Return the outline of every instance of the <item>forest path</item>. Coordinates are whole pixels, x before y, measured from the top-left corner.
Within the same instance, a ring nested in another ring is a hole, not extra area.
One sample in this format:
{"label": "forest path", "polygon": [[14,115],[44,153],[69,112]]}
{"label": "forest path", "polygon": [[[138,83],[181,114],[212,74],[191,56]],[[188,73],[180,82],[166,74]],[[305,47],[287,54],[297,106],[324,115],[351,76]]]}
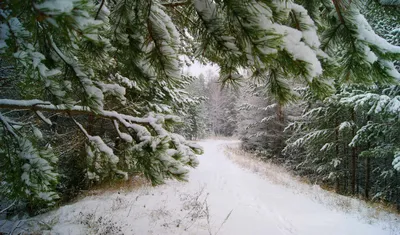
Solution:
{"label": "forest path", "polygon": [[[395,226],[378,219],[372,223],[360,217],[360,213],[337,210],[323,202],[337,196],[317,196],[327,193],[317,187],[307,186],[291,178],[291,186],[279,184],[275,179],[271,179],[251,170],[242,167],[231,160],[223,145],[238,145],[237,141],[206,140],[198,143],[205,149],[205,154],[199,157],[200,163],[199,167],[191,171],[189,177],[189,182],[179,182],[171,181],[164,185],[155,188],[145,187],[129,192],[109,194],[88,197],[74,204],[62,207],[56,211],[52,212],[41,218],[49,224],[54,221],[51,233],[72,234],[120,234],[206,234],[210,235],[221,234],[231,235],[240,234],[259,235],[263,234],[272,235],[302,234],[307,235],[333,234],[342,235],[364,234],[363,235],[397,234]],[[281,172],[268,172],[269,174],[279,176]],[[387,215],[392,219],[393,215]]]}

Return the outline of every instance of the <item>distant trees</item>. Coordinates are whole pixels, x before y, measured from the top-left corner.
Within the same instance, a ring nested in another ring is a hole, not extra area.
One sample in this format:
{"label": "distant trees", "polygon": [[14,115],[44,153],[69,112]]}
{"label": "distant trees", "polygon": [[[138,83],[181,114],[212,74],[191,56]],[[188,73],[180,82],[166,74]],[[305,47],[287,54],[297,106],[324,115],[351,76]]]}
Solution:
{"label": "distant trees", "polygon": [[211,136],[226,136],[226,137],[235,135],[237,130],[237,104],[239,92],[229,88],[223,89],[222,85],[219,81],[217,75],[208,70],[207,75],[201,74],[188,85],[185,90],[193,98],[198,101],[188,106],[183,117],[184,122],[178,127],[177,131],[189,139],[199,139]]}
{"label": "distant trees", "polygon": [[282,105],[272,96],[268,92],[263,83],[248,83],[241,91],[241,96],[239,100],[239,113],[238,124],[239,136],[242,141],[242,147],[248,150],[255,151],[265,156],[281,159],[282,155],[281,152],[285,146],[285,141],[292,133],[283,131],[289,122],[294,121],[301,115],[302,107],[301,103]]}
{"label": "distant trees", "polygon": [[209,121],[207,115],[206,108],[207,92],[206,81],[203,75],[201,73],[199,77],[192,77],[190,81],[185,88],[185,91],[190,98],[194,100],[190,105],[187,105],[181,114],[182,122],[175,127],[176,131],[185,137],[190,140],[196,140],[204,138],[208,135],[207,130],[207,124]]}
{"label": "distant trees", "polygon": [[207,111],[207,116],[209,121],[208,125],[208,129],[211,135],[222,136],[232,136],[236,133],[237,123],[237,111],[238,91],[231,89],[223,89],[221,83],[219,83],[217,78],[210,77],[207,83],[207,99],[206,103]]}

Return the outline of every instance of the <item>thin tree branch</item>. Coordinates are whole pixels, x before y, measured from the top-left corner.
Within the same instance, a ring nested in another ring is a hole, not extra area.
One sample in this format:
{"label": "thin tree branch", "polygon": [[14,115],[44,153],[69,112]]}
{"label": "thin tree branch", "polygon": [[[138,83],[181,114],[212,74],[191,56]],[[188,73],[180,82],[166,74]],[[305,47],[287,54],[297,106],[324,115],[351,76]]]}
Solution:
{"label": "thin tree branch", "polygon": [[333,3],[335,7],[335,9],[338,15],[339,19],[342,24],[346,24],[345,23],[340,7],[340,0],[332,0]]}
{"label": "thin tree branch", "polygon": [[292,10],[290,13],[290,15],[295,24],[296,28],[297,29],[301,31],[300,23],[296,16],[294,11]]}
{"label": "thin tree branch", "polygon": [[166,3],[162,3],[160,4],[166,7],[173,7],[171,8],[182,6],[187,5],[191,2],[189,1],[184,1],[180,2],[176,2]]}
{"label": "thin tree branch", "polygon": [[7,207],[1,211],[0,210],[0,214],[4,213],[6,211],[11,208],[11,207],[15,205],[16,201],[15,199],[12,204],[11,204]]}
{"label": "thin tree branch", "polygon": [[96,20],[97,20],[101,10],[102,10],[103,7],[105,3],[105,0],[102,0],[102,1],[96,14],[95,19]]}
{"label": "thin tree branch", "polygon": [[37,100],[16,100],[0,99],[0,109],[18,110],[41,111],[56,113],[60,113],[73,116],[76,115],[94,115],[101,118],[113,120],[117,120],[121,122],[125,125],[128,122],[139,124],[149,124],[149,120],[145,118],[136,117],[124,114],[121,114],[114,111],[109,111],[105,110],[95,111],[86,106],[76,106],[68,107],[65,105],[54,105],[49,102]]}

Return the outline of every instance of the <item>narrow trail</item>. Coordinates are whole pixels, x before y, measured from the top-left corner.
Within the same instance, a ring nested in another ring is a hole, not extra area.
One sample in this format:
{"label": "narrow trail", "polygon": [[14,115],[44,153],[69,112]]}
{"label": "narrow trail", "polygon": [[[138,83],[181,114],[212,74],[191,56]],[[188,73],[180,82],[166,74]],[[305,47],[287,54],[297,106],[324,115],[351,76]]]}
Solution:
{"label": "narrow trail", "polygon": [[261,235],[262,234],[281,235],[295,234],[314,235],[346,235],[361,234],[365,235],[396,234],[395,230],[381,224],[368,224],[365,220],[361,220],[355,214],[342,212],[331,208],[312,199],[311,195],[304,194],[273,182],[234,163],[227,157],[222,145],[235,142],[207,140],[199,143],[204,147],[205,154],[199,157],[200,163],[199,167],[191,171],[188,182],[169,182],[165,185],[154,188],[146,187],[130,192],[110,194],[88,197],[74,204],[63,207],[40,218],[48,223],[53,223],[51,233],[68,234],[198,234],[224,234],[228,235],[243,234]]}

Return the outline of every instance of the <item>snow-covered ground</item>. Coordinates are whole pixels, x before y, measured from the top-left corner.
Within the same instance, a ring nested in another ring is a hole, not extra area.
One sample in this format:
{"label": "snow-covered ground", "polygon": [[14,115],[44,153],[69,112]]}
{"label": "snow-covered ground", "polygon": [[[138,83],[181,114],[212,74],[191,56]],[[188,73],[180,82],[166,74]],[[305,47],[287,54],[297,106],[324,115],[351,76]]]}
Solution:
{"label": "snow-covered ground", "polygon": [[318,187],[304,184],[293,178],[289,177],[287,173],[263,163],[246,159],[242,156],[231,156],[235,153],[225,151],[224,145],[238,145],[233,141],[208,140],[199,143],[205,148],[205,154],[199,157],[200,166],[190,172],[189,183],[172,181],[164,185],[153,188],[148,186],[129,192],[111,193],[87,197],[74,204],[61,207],[57,210],[36,218],[43,222],[42,229],[48,229],[49,234],[186,234],[225,234],[229,235],[240,234],[280,234],[313,235],[327,234],[347,235],[360,234],[367,235],[400,234],[398,216],[380,212],[367,208],[366,204],[354,199],[345,198],[322,190]]}

